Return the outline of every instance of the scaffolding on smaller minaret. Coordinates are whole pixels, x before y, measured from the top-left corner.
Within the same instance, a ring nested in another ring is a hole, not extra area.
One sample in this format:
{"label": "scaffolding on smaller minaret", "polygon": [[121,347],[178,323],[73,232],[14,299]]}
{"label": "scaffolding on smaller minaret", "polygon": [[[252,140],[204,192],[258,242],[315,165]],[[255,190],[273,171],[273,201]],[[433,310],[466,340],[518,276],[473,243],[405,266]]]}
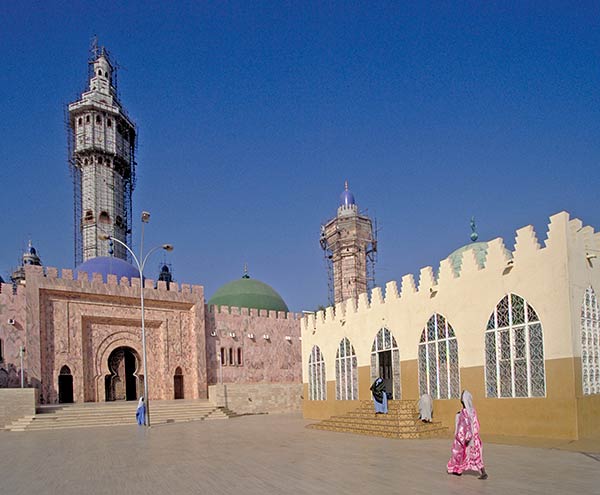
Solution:
{"label": "scaffolding on smaller minaret", "polygon": [[372,220],[364,213],[360,213],[346,182],[345,189],[341,196],[339,209],[336,216],[321,225],[320,241],[327,273],[329,305],[352,298],[356,299],[359,294],[370,291],[375,285],[375,265],[377,258],[377,228],[373,226]]}

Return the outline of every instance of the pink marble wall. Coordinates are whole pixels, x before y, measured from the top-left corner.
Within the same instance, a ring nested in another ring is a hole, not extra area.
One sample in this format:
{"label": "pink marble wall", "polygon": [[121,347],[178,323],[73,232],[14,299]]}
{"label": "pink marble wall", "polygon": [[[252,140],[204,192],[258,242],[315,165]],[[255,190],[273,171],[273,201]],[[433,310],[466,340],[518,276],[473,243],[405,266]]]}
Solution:
{"label": "pink marble wall", "polygon": [[[18,364],[18,347],[23,344],[27,349],[25,366],[28,383],[40,389],[40,402],[55,404],[58,400],[58,377],[62,366],[68,366],[73,377],[73,394],[75,402],[105,401],[105,376],[109,374],[108,361],[111,352],[122,346],[131,348],[139,360],[142,356],[141,334],[140,279],[118,281],[110,275],[106,284],[97,274],[90,279],[81,272],[75,281],[71,270],[63,270],[60,278],[56,269],[27,266],[25,287],[20,287],[17,295],[12,295],[12,286],[3,286],[0,295],[0,336],[3,340],[6,358],[0,367]],[[203,287],[173,284],[168,292],[163,281],[157,287],[144,289],[149,393],[151,399],[174,399],[174,376],[177,366],[184,372],[184,398],[207,398],[209,384],[217,384],[221,379],[221,370],[218,359],[221,346],[225,349],[226,359],[222,368],[222,381],[226,383],[301,383],[300,316],[291,313],[271,312],[233,308],[205,309]],[[15,318],[15,326],[7,326],[5,320]],[[138,361],[137,375],[142,374],[141,362]],[[228,359],[230,347],[233,353],[233,363]],[[147,280],[146,287],[153,287],[153,283]],[[242,359],[238,363],[238,348]]]}
{"label": "pink marble wall", "polygon": [[[13,288],[11,284],[0,284],[0,337],[2,348],[2,359],[0,362],[0,387],[20,387],[20,363],[19,350],[21,345],[26,346],[26,299],[24,291],[24,287],[19,287],[17,294],[13,294]],[[14,321],[14,325],[8,323],[9,319]],[[25,376],[27,379],[27,371],[25,371]]]}
{"label": "pink marble wall", "polygon": [[[259,311],[240,308],[212,307],[206,313],[206,354],[208,362],[208,385],[221,383],[221,371],[219,367],[219,359],[221,346],[225,349],[225,361],[222,367],[222,383],[229,383],[301,383],[301,361],[300,316],[292,313]],[[237,363],[237,348],[242,350],[242,364]],[[234,363],[229,362],[229,348],[233,350]],[[263,335],[269,335],[269,340],[264,339]],[[235,333],[235,338],[229,335]],[[255,337],[250,339],[249,334]]]}

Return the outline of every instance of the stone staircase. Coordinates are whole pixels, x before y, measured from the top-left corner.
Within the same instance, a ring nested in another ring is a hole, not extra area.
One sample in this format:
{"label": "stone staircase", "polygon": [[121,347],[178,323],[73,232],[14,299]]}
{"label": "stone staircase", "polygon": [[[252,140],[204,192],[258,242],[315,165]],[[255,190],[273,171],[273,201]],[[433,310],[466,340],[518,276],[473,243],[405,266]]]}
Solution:
{"label": "stone staircase", "polygon": [[439,422],[425,423],[421,422],[418,417],[417,401],[407,400],[389,400],[388,405],[388,414],[375,414],[372,401],[361,401],[360,407],[342,416],[334,416],[318,423],[307,425],[307,428],[368,435],[402,439],[433,438],[448,436],[448,429]]}
{"label": "stone staircase", "polygon": [[[5,429],[11,431],[26,431],[123,425],[135,425],[137,401],[117,402],[85,403],[38,406],[35,416],[24,417],[10,424],[6,425]],[[227,419],[236,415],[225,408],[219,408],[207,400],[178,400],[160,401],[150,402],[150,418],[152,426],[169,423],[205,420],[214,420]]]}

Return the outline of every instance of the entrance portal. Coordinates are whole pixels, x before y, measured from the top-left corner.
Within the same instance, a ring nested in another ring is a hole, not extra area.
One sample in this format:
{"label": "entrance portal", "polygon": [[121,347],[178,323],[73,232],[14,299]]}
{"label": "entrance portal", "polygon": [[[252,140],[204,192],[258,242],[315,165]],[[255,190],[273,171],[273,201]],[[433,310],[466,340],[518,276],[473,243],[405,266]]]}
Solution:
{"label": "entrance portal", "polygon": [[61,369],[58,379],[58,389],[59,403],[73,403],[73,377],[70,370],[68,366],[64,365]]}
{"label": "entrance portal", "polygon": [[382,328],[377,334],[372,346],[371,355],[371,364],[370,369],[372,382],[380,376],[384,381],[388,398],[396,400],[401,399],[400,361],[399,356],[399,351],[396,340],[388,328]]}
{"label": "entrance portal", "polygon": [[[125,400],[136,400],[138,397],[138,390],[143,390],[143,380],[137,376],[138,367],[140,360],[135,351],[128,347],[119,347],[112,352],[108,359],[108,366],[111,373],[105,377],[106,401]],[[140,381],[139,387],[138,380]]]}

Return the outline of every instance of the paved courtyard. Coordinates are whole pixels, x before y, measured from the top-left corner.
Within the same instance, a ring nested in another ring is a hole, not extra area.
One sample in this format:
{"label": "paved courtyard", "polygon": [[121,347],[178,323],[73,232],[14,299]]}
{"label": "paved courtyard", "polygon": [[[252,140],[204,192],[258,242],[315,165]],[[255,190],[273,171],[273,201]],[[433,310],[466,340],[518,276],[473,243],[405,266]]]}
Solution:
{"label": "paved courtyard", "polygon": [[149,428],[127,426],[20,433],[0,432],[0,491],[3,495],[60,494],[283,494],[395,493],[418,494],[531,494],[600,493],[600,462],[592,456],[576,452],[485,443],[484,456],[490,477],[486,482],[469,475],[456,477],[445,474],[444,469],[450,453],[449,440],[391,440],[304,429],[307,422],[296,415],[244,416],[225,421],[181,423]]}

